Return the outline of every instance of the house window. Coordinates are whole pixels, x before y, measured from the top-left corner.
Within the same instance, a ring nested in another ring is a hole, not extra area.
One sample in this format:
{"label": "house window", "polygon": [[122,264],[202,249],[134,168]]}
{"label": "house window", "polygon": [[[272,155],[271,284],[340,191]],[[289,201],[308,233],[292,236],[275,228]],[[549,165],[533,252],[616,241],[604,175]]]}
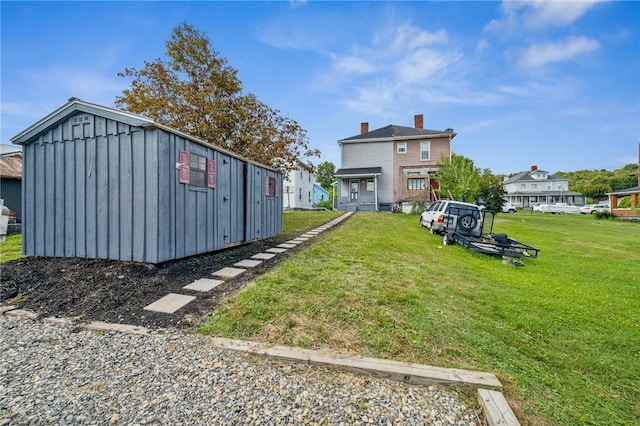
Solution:
{"label": "house window", "polygon": [[308,202],[311,203],[312,199],[311,192],[310,190],[308,193]]}
{"label": "house window", "polygon": [[367,182],[366,190],[370,192],[373,192],[374,190],[374,180],[372,179],[368,179]]}
{"label": "house window", "polygon": [[426,161],[430,160],[430,142],[426,141],[420,143],[420,158],[422,161]]}
{"label": "house window", "polygon": [[552,184],[548,183],[550,184],[547,184],[547,190],[552,190]]}
{"label": "house window", "polygon": [[520,183],[520,188],[522,189],[526,189],[526,184],[522,183],[521,185]]}
{"label": "house window", "polygon": [[400,154],[405,154],[407,151],[407,146],[406,142],[402,142],[404,143],[397,143],[397,153]]}
{"label": "house window", "polygon": [[299,188],[299,200],[302,200],[302,188]]}
{"label": "house window", "polygon": [[409,178],[407,181],[407,189],[412,190],[421,190],[425,189],[425,185],[426,181],[425,178]]}
{"label": "house window", "polygon": [[532,190],[533,189],[537,189],[537,184],[533,183],[531,185]]}

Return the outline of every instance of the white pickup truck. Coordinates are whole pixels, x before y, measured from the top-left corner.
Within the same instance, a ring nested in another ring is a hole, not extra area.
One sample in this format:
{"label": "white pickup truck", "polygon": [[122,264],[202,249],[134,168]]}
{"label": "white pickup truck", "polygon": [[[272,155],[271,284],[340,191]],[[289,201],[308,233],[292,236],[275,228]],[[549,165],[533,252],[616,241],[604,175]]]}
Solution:
{"label": "white pickup truck", "polygon": [[566,203],[558,203],[554,204],[542,204],[537,207],[539,208],[533,209],[543,213],[562,214],[580,214],[580,209],[576,206],[570,205]]}

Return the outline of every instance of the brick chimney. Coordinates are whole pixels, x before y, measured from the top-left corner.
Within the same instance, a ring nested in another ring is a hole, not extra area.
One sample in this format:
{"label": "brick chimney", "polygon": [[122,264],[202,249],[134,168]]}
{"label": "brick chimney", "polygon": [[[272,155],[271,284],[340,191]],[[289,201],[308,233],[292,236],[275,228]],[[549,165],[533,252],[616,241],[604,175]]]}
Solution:
{"label": "brick chimney", "polygon": [[419,115],[414,115],[414,127],[417,129],[423,129],[424,124],[423,123],[423,115],[421,114],[417,114]]}
{"label": "brick chimney", "polygon": [[538,169],[537,165],[532,165],[531,168],[531,172],[537,171]]}
{"label": "brick chimney", "polygon": [[369,123],[367,122],[361,122],[361,134],[363,134],[368,133],[369,129]]}

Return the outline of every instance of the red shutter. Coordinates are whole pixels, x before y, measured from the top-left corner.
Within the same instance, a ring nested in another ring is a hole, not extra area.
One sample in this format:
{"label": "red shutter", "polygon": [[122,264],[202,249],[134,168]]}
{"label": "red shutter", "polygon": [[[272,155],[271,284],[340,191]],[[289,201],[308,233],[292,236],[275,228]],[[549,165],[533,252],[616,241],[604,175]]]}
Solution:
{"label": "red shutter", "polygon": [[269,196],[269,176],[266,176],[265,179],[265,195]]}
{"label": "red shutter", "polygon": [[187,184],[191,181],[189,180],[190,174],[190,169],[189,152],[181,150],[179,152],[179,161],[180,165],[179,174],[179,183],[185,183]]}
{"label": "red shutter", "polygon": [[207,160],[207,186],[210,188],[215,188],[216,183],[215,168],[215,160]]}

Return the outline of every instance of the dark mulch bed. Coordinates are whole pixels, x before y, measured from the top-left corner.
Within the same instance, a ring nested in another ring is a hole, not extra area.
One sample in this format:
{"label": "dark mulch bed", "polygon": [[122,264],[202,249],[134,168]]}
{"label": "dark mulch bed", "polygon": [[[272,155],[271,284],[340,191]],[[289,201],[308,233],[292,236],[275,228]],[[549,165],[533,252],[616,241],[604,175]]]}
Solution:
{"label": "dark mulch bed", "polygon": [[[154,329],[161,328],[190,328],[202,324],[210,313],[255,277],[279,263],[291,253],[302,248],[311,242],[306,242],[271,259],[206,293],[185,290],[181,288],[200,278],[211,278],[212,272],[227,267],[285,241],[287,237],[279,236],[267,240],[255,242],[203,255],[163,263],[155,265],[99,259],[28,257],[19,259],[0,265],[0,303],[16,305],[21,308],[32,310],[43,317],[50,316],[76,318],[82,321],[101,321],[137,325]],[[170,293],[175,293],[198,296],[197,298],[173,314],[156,313],[143,310],[144,307]]]}

